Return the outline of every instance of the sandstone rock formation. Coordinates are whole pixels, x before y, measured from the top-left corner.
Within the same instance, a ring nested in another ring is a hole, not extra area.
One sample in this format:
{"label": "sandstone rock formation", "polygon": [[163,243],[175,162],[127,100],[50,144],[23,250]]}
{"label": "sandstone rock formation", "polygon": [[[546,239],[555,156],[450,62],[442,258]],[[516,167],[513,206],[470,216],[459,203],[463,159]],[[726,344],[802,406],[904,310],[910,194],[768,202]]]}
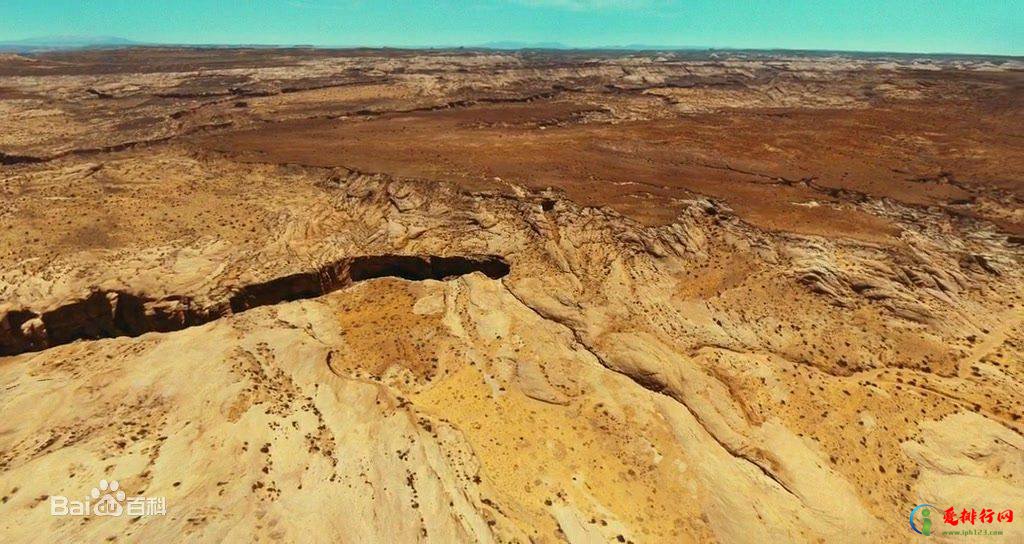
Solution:
{"label": "sandstone rock formation", "polygon": [[[39,55],[30,63],[0,58],[0,537],[30,542],[42,534],[73,541],[621,542],[904,542],[909,509],[920,502],[1024,510],[1024,162],[1016,120],[1024,113],[1024,73],[1018,61],[672,54],[260,51],[130,50]],[[166,516],[51,517],[50,496],[82,497],[102,479],[115,480],[131,495],[166,497]],[[1024,536],[1019,523],[1001,526],[1010,538]]]}

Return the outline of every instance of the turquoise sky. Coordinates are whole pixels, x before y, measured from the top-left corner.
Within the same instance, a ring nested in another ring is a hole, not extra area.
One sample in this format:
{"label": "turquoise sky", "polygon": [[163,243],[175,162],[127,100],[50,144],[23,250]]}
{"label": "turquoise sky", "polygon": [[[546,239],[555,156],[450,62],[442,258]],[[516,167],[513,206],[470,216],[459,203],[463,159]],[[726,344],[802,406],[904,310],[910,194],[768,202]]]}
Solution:
{"label": "turquoise sky", "polygon": [[474,45],[494,41],[555,42],[578,47],[631,44],[755,48],[836,49],[840,50],[1024,54],[1024,0],[611,0],[484,0],[476,2],[445,0],[0,0],[0,41],[58,35],[116,36],[144,42],[191,43],[236,43],[395,46],[431,46]]}

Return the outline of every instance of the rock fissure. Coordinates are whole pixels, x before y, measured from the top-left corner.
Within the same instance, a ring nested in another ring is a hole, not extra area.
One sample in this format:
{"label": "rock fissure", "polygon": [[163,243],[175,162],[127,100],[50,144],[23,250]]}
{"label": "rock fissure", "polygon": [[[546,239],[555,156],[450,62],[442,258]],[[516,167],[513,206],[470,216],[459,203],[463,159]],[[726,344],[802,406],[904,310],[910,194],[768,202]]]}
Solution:
{"label": "rock fissure", "polygon": [[542,319],[565,327],[572,335],[577,345],[589,353],[605,368],[629,379],[640,387],[653,393],[667,397],[682,406],[694,419],[701,428],[721,447],[734,458],[740,459],[752,465],[786,492],[797,500],[802,502],[799,495],[794,492],[791,488],[770,470],[764,466],[762,461],[725,442],[712,432],[698,414],[684,401],[676,396],[666,384],[655,378],[655,374],[635,374],[624,372],[608,361],[584,341],[582,335],[572,327],[558,320],[546,316],[528,304],[506,285],[506,289],[515,299]]}
{"label": "rock fissure", "polygon": [[227,296],[206,304],[190,296],[176,295],[153,297],[120,289],[94,289],[86,296],[40,312],[25,308],[11,309],[0,315],[0,356],[32,352],[81,340],[140,335],[149,332],[170,332],[206,323],[225,316],[240,313],[253,308],[320,296],[361,281],[385,277],[395,277],[413,281],[440,280],[480,272],[495,280],[509,274],[510,268],[503,258],[491,255],[448,256],[396,255],[372,255],[347,258],[326,264],[314,270],[285,275],[261,282],[244,285],[231,291]]}

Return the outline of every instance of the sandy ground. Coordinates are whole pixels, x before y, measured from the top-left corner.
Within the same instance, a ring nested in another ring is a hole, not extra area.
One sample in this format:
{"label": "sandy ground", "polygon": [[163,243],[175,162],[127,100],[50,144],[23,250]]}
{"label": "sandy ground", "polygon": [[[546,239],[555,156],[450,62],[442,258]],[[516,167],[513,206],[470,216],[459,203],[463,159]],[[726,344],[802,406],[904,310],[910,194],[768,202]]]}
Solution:
{"label": "sandy ground", "polygon": [[[1018,125],[1024,111],[1024,68],[1018,59],[681,54],[128,49],[0,58],[0,540],[26,543],[45,535],[69,540],[399,542],[906,542],[908,513],[916,504],[1024,512],[1024,161]],[[50,516],[52,496],[85,497],[102,480],[116,480],[128,496],[164,497],[166,515]],[[977,523],[1011,542],[1024,537],[1018,522]]]}

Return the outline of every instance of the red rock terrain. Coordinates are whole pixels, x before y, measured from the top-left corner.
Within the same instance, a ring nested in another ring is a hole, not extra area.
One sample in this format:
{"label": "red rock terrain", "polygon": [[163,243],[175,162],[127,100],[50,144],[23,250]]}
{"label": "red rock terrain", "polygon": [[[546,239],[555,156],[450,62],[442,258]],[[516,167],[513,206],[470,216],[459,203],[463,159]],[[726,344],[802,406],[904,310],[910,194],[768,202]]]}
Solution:
{"label": "red rock terrain", "polygon": [[[24,542],[45,534],[69,540],[600,542],[904,542],[908,511],[920,503],[1024,510],[1024,146],[1024,66],[1019,59],[722,54],[539,53],[174,49],[145,48],[0,58],[0,457],[0,538]],[[127,494],[166,497],[165,516],[68,518],[50,516],[50,496],[82,497],[102,479],[117,480]]]}

